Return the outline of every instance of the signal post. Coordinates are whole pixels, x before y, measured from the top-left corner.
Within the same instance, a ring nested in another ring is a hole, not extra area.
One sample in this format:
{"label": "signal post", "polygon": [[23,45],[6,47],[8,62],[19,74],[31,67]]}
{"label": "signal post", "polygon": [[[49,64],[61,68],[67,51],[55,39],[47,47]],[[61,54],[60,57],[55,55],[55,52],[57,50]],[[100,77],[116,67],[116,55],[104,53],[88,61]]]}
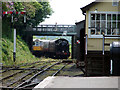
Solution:
{"label": "signal post", "polygon": [[10,14],[11,14],[11,21],[12,25],[14,28],[14,41],[13,54],[13,60],[15,63],[16,59],[16,26],[14,22],[16,22],[14,21],[18,22],[18,18],[14,18],[14,15],[18,14],[19,15],[24,15],[24,23],[26,23],[26,12],[25,11],[21,12],[16,12],[18,11],[14,12],[16,11],[5,11],[4,10],[3,15]]}

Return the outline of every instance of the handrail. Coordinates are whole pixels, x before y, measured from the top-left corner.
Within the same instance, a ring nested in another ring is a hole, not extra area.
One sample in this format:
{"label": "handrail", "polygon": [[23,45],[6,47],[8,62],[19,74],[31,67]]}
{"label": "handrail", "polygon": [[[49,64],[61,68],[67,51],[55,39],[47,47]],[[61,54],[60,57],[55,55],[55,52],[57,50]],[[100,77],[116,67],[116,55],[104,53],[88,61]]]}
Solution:
{"label": "handrail", "polygon": [[48,31],[51,32],[49,31],[54,32],[52,31],[57,32],[61,32],[66,31],[71,32],[75,32],[75,25],[40,25],[37,27],[33,27],[33,30],[31,31],[40,31],[43,32],[41,31],[45,32],[43,31]]}
{"label": "handrail", "polygon": [[86,39],[86,56],[87,54],[87,46],[88,38],[87,33],[85,37]]}
{"label": "handrail", "polygon": [[105,49],[104,51],[105,47],[104,49],[105,45],[109,45],[107,44],[105,44],[105,37],[120,37],[120,35],[104,35],[103,33],[103,56],[105,51]]}
{"label": "handrail", "polygon": [[38,25],[38,27],[46,27],[57,26],[61,27],[68,26],[66,27],[74,26],[76,25],[71,25],[67,24],[69,25],[65,24],[66,25],[62,24],[40,24],[42,25]]}
{"label": "handrail", "polygon": [[104,37],[120,37],[120,35],[104,35]]}
{"label": "handrail", "polygon": [[103,53],[102,53],[104,56],[104,47],[105,39],[105,35],[103,33]]}

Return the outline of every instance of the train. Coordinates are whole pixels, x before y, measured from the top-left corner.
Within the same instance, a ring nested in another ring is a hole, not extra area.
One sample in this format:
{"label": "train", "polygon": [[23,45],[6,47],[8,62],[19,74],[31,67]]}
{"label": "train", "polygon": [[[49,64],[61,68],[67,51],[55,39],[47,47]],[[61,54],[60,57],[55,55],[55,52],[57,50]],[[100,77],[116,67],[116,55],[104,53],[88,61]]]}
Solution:
{"label": "train", "polygon": [[34,39],[33,40],[32,53],[36,56],[42,56],[58,59],[65,59],[69,58],[70,54],[69,47],[69,43],[66,39],[62,38],[61,39],[49,40]]}

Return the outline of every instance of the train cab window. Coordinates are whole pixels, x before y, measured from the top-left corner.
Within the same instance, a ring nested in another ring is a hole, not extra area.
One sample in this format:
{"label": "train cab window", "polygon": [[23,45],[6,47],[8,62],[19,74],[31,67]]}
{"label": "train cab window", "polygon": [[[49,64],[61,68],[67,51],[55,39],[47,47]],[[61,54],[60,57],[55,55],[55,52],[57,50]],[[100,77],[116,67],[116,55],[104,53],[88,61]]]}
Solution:
{"label": "train cab window", "polygon": [[39,42],[35,42],[35,46],[39,46]]}
{"label": "train cab window", "polygon": [[64,41],[62,43],[63,47],[65,45],[67,45],[67,43],[68,42]]}

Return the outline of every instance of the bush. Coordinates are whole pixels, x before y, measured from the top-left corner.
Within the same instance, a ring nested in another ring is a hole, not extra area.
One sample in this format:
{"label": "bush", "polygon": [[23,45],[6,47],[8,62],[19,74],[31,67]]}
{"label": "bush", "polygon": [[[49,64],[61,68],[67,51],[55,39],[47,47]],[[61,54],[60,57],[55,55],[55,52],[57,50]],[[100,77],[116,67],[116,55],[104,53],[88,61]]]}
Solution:
{"label": "bush", "polygon": [[39,60],[39,59],[32,55],[32,54],[29,49],[27,45],[20,37],[21,36],[17,36],[20,38],[17,38],[16,43],[16,61],[14,64],[13,59],[13,41],[12,43],[11,39],[9,39],[6,37],[2,38],[2,61],[3,65],[8,65],[19,64],[33,62]]}

